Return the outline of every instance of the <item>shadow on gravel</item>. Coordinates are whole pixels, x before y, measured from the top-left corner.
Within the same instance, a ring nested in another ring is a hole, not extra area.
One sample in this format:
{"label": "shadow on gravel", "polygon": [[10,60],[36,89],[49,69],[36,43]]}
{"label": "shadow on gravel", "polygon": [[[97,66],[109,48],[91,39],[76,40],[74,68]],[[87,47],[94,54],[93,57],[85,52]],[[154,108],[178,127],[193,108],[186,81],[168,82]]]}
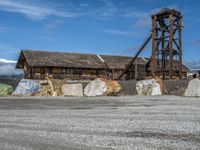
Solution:
{"label": "shadow on gravel", "polygon": [[149,138],[166,139],[175,140],[188,141],[197,142],[197,144],[200,140],[200,135],[196,134],[175,134],[159,133],[153,132],[137,131],[132,131],[134,132],[130,132],[122,133],[124,132],[120,133],[120,132],[115,133],[119,136],[132,138],[134,137]]}

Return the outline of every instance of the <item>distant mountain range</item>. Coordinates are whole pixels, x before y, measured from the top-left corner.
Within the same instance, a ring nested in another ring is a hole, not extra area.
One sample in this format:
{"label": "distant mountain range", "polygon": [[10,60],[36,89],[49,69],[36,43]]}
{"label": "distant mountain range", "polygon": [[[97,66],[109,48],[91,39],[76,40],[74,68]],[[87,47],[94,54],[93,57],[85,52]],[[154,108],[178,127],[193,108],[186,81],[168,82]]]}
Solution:
{"label": "distant mountain range", "polygon": [[198,68],[197,66],[195,67],[189,68],[192,70],[200,70],[200,65]]}
{"label": "distant mountain range", "polygon": [[2,59],[0,59],[0,62],[3,63],[15,63],[16,65],[17,61]]}
{"label": "distant mountain range", "polygon": [[0,59],[0,74],[1,78],[4,77],[14,77],[23,76],[23,71],[21,70],[19,70],[14,67],[16,67],[16,63],[18,62],[12,60]]}

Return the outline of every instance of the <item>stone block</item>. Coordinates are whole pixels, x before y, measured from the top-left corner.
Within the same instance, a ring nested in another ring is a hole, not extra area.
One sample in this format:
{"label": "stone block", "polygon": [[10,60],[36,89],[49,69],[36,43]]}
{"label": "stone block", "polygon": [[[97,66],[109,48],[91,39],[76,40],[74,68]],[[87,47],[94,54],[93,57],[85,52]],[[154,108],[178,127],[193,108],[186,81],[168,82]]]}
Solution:
{"label": "stone block", "polygon": [[62,95],[67,96],[76,96],[80,97],[83,96],[83,88],[82,84],[78,83],[74,84],[66,84],[62,85],[62,90],[61,88],[62,94]]}

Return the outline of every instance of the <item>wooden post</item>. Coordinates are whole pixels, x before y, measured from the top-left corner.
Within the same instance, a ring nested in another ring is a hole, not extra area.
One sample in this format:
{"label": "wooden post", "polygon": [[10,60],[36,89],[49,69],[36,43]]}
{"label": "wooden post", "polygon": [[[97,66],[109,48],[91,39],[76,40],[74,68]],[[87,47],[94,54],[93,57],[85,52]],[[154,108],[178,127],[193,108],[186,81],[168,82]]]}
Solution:
{"label": "wooden post", "polygon": [[181,30],[182,26],[182,25],[181,21],[182,23],[181,19],[179,19],[178,24],[179,28],[178,32],[179,40],[179,79],[182,79],[182,28]]}
{"label": "wooden post", "polygon": [[165,56],[166,58],[165,53],[165,37],[164,39],[165,35],[165,32],[163,28],[161,32],[162,32],[162,66],[161,67],[162,71],[161,69],[162,73],[162,78],[164,81],[165,77]]}
{"label": "wooden post", "polygon": [[170,56],[169,65],[169,78],[172,79],[173,77],[173,42],[172,44],[173,40],[173,26],[174,18],[172,14],[169,16],[170,25],[170,29],[169,33],[170,31],[169,35],[170,33],[169,46],[169,52]]}
{"label": "wooden post", "polygon": [[156,64],[156,44],[155,46],[156,42],[155,40],[156,34],[156,24],[157,18],[158,17],[154,16],[152,18],[152,56],[151,71],[152,77],[155,78]]}
{"label": "wooden post", "polygon": [[138,66],[136,62],[135,65],[135,79],[137,80],[138,69],[137,68]]}
{"label": "wooden post", "polygon": [[49,68],[45,68],[45,79],[48,79],[49,76],[48,69]]}

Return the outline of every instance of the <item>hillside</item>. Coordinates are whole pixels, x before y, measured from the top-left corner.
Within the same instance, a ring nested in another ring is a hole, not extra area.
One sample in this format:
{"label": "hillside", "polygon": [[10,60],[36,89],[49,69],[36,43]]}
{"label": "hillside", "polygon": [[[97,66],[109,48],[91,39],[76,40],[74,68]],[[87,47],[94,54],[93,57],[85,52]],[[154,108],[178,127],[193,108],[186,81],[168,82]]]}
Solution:
{"label": "hillside", "polygon": [[21,70],[15,69],[16,63],[16,61],[8,60],[4,59],[0,59],[0,83],[2,83],[6,84],[11,85],[15,88],[18,84],[19,82],[23,77],[23,71]]}

